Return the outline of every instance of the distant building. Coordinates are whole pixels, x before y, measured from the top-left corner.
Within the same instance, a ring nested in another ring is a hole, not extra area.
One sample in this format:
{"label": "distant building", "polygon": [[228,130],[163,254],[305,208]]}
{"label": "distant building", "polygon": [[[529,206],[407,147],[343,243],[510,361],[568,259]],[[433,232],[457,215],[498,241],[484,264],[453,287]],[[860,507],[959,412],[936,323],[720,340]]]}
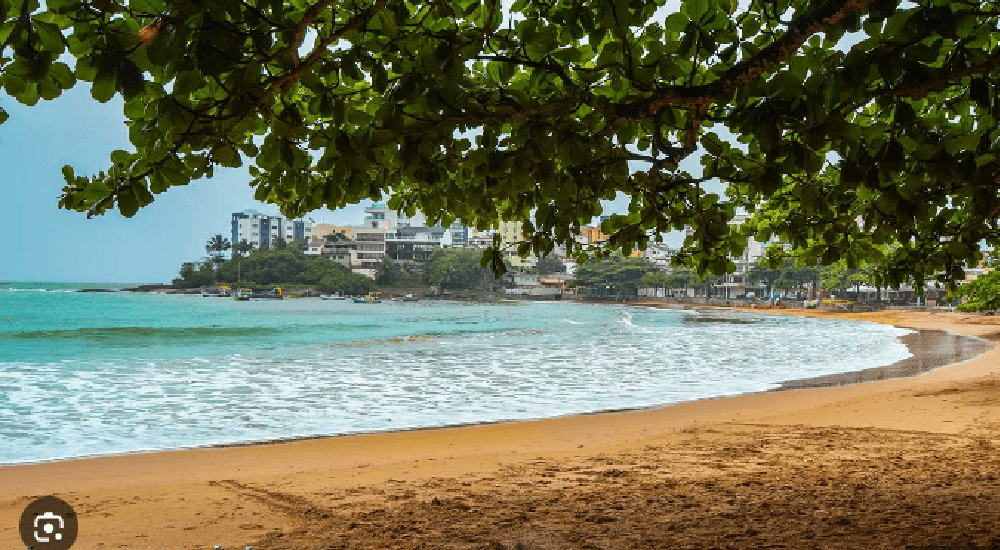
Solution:
{"label": "distant building", "polygon": [[385,229],[386,230],[398,228],[399,216],[397,212],[380,203],[375,203],[365,209],[366,214],[363,226],[369,228]]}
{"label": "distant building", "polygon": [[505,257],[512,267],[517,268],[523,268],[532,267],[537,264],[537,258],[533,257],[526,258],[522,258],[518,255],[517,250],[518,244],[526,239],[522,229],[522,222],[518,221],[502,221],[497,232],[500,234],[500,244],[501,250]]}
{"label": "distant building", "polygon": [[242,212],[233,213],[231,219],[231,242],[235,244],[245,240],[256,248],[270,248],[277,239],[281,239],[287,242],[294,240],[309,241],[312,235],[312,223],[304,220],[288,220],[279,216],[274,216],[263,214],[255,210],[249,209]]}
{"label": "distant building", "polygon": [[669,246],[663,243],[650,243],[645,251],[643,255],[647,260],[659,269],[664,271],[670,268],[672,256],[674,252],[670,250]]}
{"label": "distant building", "polygon": [[470,231],[468,227],[463,225],[460,221],[455,221],[447,228],[449,240],[451,241],[443,245],[454,247],[464,247],[468,246]]}
{"label": "distant building", "polygon": [[321,256],[330,260],[341,264],[350,269],[361,269],[357,248],[357,243],[352,240],[329,241],[325,240],[316,240],[309,244],[303,254],[311,256]]}
{"label": "distant building", "polygon": [[492,245],[493,239],[493,233],[474,231],[468,234],[466,245],[464,246],[471,248],[487,248]]}
{"label": "distant building", "polygon": [[354,227],[348,226],[337,226],[329,224],[316,224],[312,226],[312,241],[323,241],[327,235],[339,234],[349,239],[353,238]]}
{"label": "distant building", "polygon": [[425,261],[430,258],[433,249],[441,248],[451,231],[438,227],[401,227],[385,234],[385,256],[394,261]]}
{"label": "distant building", "polygon": [[378,227],[359,227],[354,230],[359,265],[351,268],[356,272],[374,279],[384,257],[386,248],[386,236],[389,229]]}
{"label": "distant building", "polygon": [[594,245],[601,244],[607,241],[608,236],[603,233],[600,226],[586,226],[581,227],[580,234],[584,241],[580,244],[585,244]]}

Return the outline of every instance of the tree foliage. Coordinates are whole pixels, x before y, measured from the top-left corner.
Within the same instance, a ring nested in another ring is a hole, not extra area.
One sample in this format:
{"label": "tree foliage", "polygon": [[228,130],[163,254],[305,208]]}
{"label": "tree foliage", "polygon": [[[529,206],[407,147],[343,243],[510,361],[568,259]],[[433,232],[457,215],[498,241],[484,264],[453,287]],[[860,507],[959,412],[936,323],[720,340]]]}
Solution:
{"label": "tree foliage", "polygon": [[554,273],[558,274],[567,272],[565,266],[554,254],[550,254],[538,259],[536,267],[539,274],[547,274]]}
{"label": "tree foliage", "polygon": [[476,250],[460,248],[435,248],[425,264],[425,277],[428,284],[444,289],[491,289],[497,282],[492,272],[481,265],[481,254]]}
{"label": "tree foliage", "polygon": [[211,261],[203,262],[186,262],[181,265],[179,272],[179,277],[173,281],[173,286],[181,288],[198,288],[214,284],[216,280],[216,275]]}
{"label": "tree foliage", "polygon": [[289,247],[281,250],[258,249],[252,252],[247,257],[236,257],[221,264],[216,271],[217,282],[235,284],[241,281],[263,285],[296,284],[320,287],[323,291],[360,295],[374,290],[374,282],[366,276],[353,273],[346,267],[322,257],[307,257],[299,250]]}
{"label": "tree foliage", "polygon": [[954,291],[947,296],[949,300],[965,298],[965,302],[957,306],[959,310],[969,312],[992,311],[1000,310],[1000,271],[996,270],[979,276],[972,281],[961,285]]}
{"label": "tree foliage", "polygon": [[[412,287],[421,285],[421,278],[414,266],[392,261],[389,257],[384,257],[381,264],[378,269],[375,281],[379,286],[388,287],[394,286],[399,287]],[[328,239],[332,236],[327,234],[328,240],[334,241],[338,238]],[[340,236],[338,232],[333,234]]]}
{"label": "tree foliage", "polygon": [[[978,261],[980,243],[998,244],[1000,104],[998,14],[996,2],[857,0],[683,0],[677,12],[667,12],[665,0],[545,1],[516,0],[507,14],[498,0],[369,0],[361,2],[285,0],[48,0],[6,0],[0,4],[0,87],[28,106],[85,80],[99,102],[121,93],[133,151],[113,151],[107,171],[81,176],[67,165],[61,207],[96,215],[113,208],[130,217],[168,188],[213,175],[216,166],[237,167],[250,160],[256,198],[276,204],[289,219],[321,207],[336,208],[393,192],[388,205],[448,226],[455,217],[484,230],[502,220],[521,220],[528,241],[519,253],[545,255],[559,242],[577,256],[584,254],[572,236],[620,192],[632,197],[628,212],[602,223],[609,247],[627,254],[655,234],[689,225],[694,232],[675,259],[717,274],[733,267],[727,257],[740,254],[751,231],[761,243],[776,235],[807,255],[807,263],[844,261],[852,269],[866,259],[885,264],[879,279],[893,286],[936,276],[947,282],[962,277],[961,264]],[[755,214],[741,230],[727,225],[738,207]],[[680,162],[700,156],[702,173],[690,173]],[[725,197],[704,188],[714,177],[725,185]],[[58,58],[67,51],[77,60],[73,69]],[[500,255],[488,250],[483,257],[497,263]]]}
{"label": "tree foliage", "polygon": [[608,287],[617,290],[627,289],[633,290],[643,285],[642,280],[646,275],[657,271],[654,265],[642,257],[626,257],[616,253],[605,259],[591,259],[577,266],[575,274],[576,284],[582,287],[601,289]]}
{"label": "tree foliage", "polygon": [[242,240],[237,243],[232,243],[231,247],[233,251],[233,256],[241,256],[253,250],[254,248],[252,244],[245,240]]}
{"label": "tree foliage", "polygon": [[[801,261],[782,252],[777,252],[780,247],[770,247],[768,251],[768,255],[761,257],[746,273],[747,282],[762,284],[766,289],[766,295],[771,297],[774,289],[786,291],[797,290],[806,288],[817,283],[821,277],[821,270],[815,266],[801,265]],[[776,267],[771,266],[772,258],[776,258],[780,262]]]}
{"label": "tree foliage", "polygon": [[220,234],[216,234],[208,241],[205,248],[207,253],[223,253],[233,247],[229,240],[225,238]]}
{"label": "tree foliage", "polygon": [[828,290],[845,291],[852,288],[856,291],[864,284],[871,284],[874,278],[874,271],[871,267],[855,268],[849,268],[844,261],[840,261],[832,265],[823,267],[819,275],[823,288]]}

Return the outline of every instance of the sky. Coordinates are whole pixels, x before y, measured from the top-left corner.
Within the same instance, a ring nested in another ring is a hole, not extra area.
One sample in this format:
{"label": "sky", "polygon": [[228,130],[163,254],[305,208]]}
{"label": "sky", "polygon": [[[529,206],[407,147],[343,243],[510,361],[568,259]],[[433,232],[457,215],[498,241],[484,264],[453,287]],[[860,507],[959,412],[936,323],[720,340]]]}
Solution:
{"label": "sky", "polygon": [[[129,220],[114,210],[88,220],[85,214],[57,208],[63,187],[62,166],[72,164],[77,174],[93,174],[110,166],[110,153],[116,149],[130,149],[120,95],[103,105],[90,98],[90,85],[82,82],[56,99],[29,108],[0,93],[0,105],[10,113],[10,119],[0,126],[0,196],[4,197],[7,237],[0,239],[0,281],[169,283],[176,276],[180,263],[206,257],[204,245],[213,234],[229,235],[231,213],[251,208],[278,216],[277,207],[254,200],[247,169],[216,169],[215,177],[168,189]],[[318,223],[360,224],[366,203],[334,212],[322,210],[307,215]]]}

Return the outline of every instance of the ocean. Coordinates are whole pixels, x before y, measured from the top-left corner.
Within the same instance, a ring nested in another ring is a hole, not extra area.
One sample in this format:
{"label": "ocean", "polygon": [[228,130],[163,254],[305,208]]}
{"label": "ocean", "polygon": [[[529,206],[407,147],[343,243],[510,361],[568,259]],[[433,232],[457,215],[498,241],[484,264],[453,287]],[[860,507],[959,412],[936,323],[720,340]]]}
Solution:
{"label": "ocean", "polygon": [[771,389],[782,381],[886,365],[910,356],[898,337],[911,331],[877,324],[778,316],[742,316],[746,323],[684,322],[685,312],[609,305],[545,302],[498,305],[432,301],[367,304],[306,298],[241,302],[223,298],[123,292],[79,293],[78,288],[121,288],[132,285],[0,282],[0,464],[7,464],[315,436],[550,417],[614,409],[643,407]]}

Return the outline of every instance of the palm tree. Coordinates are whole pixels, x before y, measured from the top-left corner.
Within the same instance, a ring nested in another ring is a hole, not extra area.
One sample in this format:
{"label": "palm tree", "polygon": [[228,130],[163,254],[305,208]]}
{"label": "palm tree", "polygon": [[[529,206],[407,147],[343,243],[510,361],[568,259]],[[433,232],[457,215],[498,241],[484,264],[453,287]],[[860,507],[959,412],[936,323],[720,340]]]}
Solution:
{"label": "palm tree", "polygon": [[205,248],[208,253],[222,253],[230,249],[232,246],[229,240],[224,238],[221,234],[217,234],[208,241]]}
{"label": "palm tree", "polygon": [[245,240],[241,240],[241,241],[237,243],[233,243],[232,248],[234,255],[238,255],[241,256],[245,253],[252,251],[254,247],[252,244]]}

